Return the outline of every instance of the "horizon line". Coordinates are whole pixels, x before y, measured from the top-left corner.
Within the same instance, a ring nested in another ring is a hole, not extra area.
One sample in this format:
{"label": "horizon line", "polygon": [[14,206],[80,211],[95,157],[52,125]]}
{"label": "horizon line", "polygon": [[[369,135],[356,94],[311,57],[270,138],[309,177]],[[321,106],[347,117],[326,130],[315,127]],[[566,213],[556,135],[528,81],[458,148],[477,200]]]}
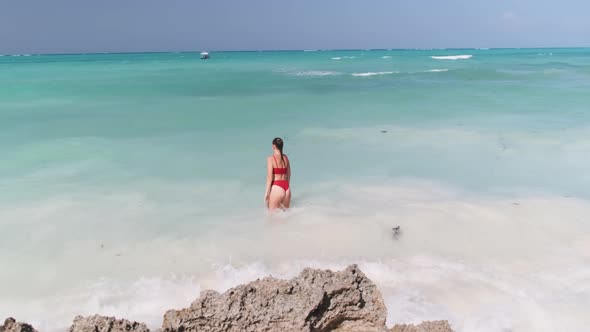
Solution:
{"label": "horizon line", "polygon": [[338,49],[279,49],[257,50],[194,50],[172,51],[126,51],[104,52],[86,52],[64,53],[31,53],[9,54],[4,54],[0,53],[0,56],[24,56],[57,55],[73,55],[128,54],[158,54],[181,53],[199,53],[205,51],[211,53],[244,53],[273,52],[323,52],[346,51],[431,51],[438,50],[442,51],[447,50],[493,50],[544,49],[581,49],[590,48],[590,46],[578,46],[558,47],[552,46],[554,47],[492,47],[488,48],[484,47],[448,48],[380,48]]}

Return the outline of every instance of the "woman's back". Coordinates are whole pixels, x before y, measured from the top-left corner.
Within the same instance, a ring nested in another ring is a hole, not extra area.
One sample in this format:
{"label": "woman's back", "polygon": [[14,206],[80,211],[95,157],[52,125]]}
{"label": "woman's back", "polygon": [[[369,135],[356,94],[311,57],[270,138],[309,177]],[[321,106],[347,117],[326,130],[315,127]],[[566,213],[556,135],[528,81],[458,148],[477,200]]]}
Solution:
{"label": "woman's back", "polygon": [[289,161],[287,156],[283,155],[281,161],[281,157],[277,157],[277,156],[273,154],[269,159],[272,158],[272,161],[274,180],[288,180],[287,176],[288,176],[287,172],[289,165]]}

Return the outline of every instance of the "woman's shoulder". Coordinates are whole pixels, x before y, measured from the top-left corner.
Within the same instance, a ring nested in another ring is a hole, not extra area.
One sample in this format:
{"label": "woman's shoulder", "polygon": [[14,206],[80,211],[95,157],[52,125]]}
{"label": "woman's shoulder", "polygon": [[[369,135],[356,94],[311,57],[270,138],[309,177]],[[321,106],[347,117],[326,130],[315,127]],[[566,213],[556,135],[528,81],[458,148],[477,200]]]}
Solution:
{"label": "woman's shoulder", "polygon": [[[280,158],[277,157],[273,154],[271,154],[271,155],[267,157],[267,161],[272,161],[280,159]],[[289,159],[287,155],[285,154],[283,154],[283,158],[287,160],[288,161]]]}

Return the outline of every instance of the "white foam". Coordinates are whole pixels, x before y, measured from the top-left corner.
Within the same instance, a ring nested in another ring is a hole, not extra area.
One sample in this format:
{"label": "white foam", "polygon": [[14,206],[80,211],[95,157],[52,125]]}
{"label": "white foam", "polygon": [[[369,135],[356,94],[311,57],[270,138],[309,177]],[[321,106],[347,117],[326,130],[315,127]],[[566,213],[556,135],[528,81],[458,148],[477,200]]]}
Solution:
{"label": "white foam", "polygon": [[[158,312],[162,313],[172,308],[186,307],[199,296],[200,288],[198,282],[193,277],[179,277],[171,275],[166,277],[141,277],[133,281],[123,281],[108,279],[100,279],[81,287],[77,287],[56,296],[39,297],[33,301],[14,300],[9,303],[4,302],[0,298],[0,312],[10,313],[17,312],[19,319],[33,324],[38,330],[49,331],[65,331],[76,315],[101,315],[123,317],[133,320],[144,322],[154,329],[161,324],[161,318],[154,314]],[[41,313],[50,311],[51,315],[42,315]],[[32,314],[36,312],[40,314]]]}
{"label": "white foam", "polygon": [[339,72],[331,71],[326,71],[313,70],[309,71],[302,71],[294,73],[295,76],[332,76],[341,74]]}
{"label": "white foam", "polygon": [[383,56],[382,59],[389,59],[392,57],[390,56]]}
{"label": "white foam", "polygon": [[443,60],[457,60],[468,59],[472,58],[472,55],[454,55],[450,56],[431,56],[432,59]]}
{"label": "white foam", "polygon": [[[87,239],[63,244],[72,251],[53,255],[50,262],[28,268],[41,270],[47,284],[54,288],[54,279],[69,278],[77,280],[91,270],[95,276],[108,275],[80,285],[73,284],[57,292],[46,290],[44,295],[6,292],[0,300],[0,312],[8,312],[34,324],[38,329],[51,332],[63,330],[77,314],[103,314],[144,321],[153,329],[161,324],[162,313],[167,309],[186,307],[197,297],[200,290],[210,288],[219,291],[271,274],[280,278],[291,278],[307,266],[339,270],[351,263],[359,263],[362,270],[377,284],[388,308],[388,323],[416,323],[424,320],[449,319],[456,331],[489,331],[508,330],[531,331],[583,331],[586,326],[586,310],[590,293],[587,283],[590,273],[587,261],[590,257],[590,237],[585,217],[590,214],[590,202],[579,199],[534,195],[501,197],[476,194],[433,182],[407,179],[388,183],[370,184],[320,182],[298,188],[297,207],[271,221],[229,222],[188,230],[171,237],[163,236],[158,229],[142,239],[135,235],[149,231],[151,215],[169,216],[161,210],[161,202],[151,202],[140,194],[122,196],[119,203],[101,201],[100,197],[88,197],[87,206],[68,203],[41,205],[35,210],[19,209],[20,220],[13,219],[2,209],[2,220],[14,220],[21,224],[40,223],[78,214],[95,220],[86,220],[87,225],[104,229],[92,233],[93,239],[112,234],[107,224],[123,226],[121,243],[107,244],[107,248],[90,251]],[[390,236],[392,225],[401,225],[403,233],[397,241]],[[17,270],[14,277],[23,280],[38,276]],[[114,211],[105,216],[94,214],[108,206]],[[137,233],[127,233],[130,220],[137,228]],[[42,228],[29,235],[39,241]],[[171,208],[182,210],[188,206],[174,204]],[[219,188],[225,194],[231,193],[233,188]],[[178,275],[169,275],[167,271],[175,271]]]}
{"label": "white foam", "polygon": [[316,52],[319,50],[303,50],[303,52]]}
{"label": "white foam", "polygon": [[341,57],[333,57],[330,59],[335,60],[339,60],[343,58]]}
{"label": "white foam", "polygon": [[352,76],[361,77],[366,77],[375,76],[386,75],[395,74],[399,72],[391,71],[384,71],[382,72],[373,72],[357,73],[353,73]]}
{"label": "white foam", "polygon": [[446,72],[449,70],[447,69],[431,69],[427,71],[431,72]]}

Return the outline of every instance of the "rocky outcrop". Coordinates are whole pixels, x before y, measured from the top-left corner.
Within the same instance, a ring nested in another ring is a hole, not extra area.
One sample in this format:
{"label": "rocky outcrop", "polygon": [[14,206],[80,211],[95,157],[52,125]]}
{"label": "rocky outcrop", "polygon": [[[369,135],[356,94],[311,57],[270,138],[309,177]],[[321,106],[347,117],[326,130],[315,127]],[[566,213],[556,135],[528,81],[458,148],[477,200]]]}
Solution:
{"label": "rocky outcrop", "polygon": [[186,309],[168,311],[164,317],[163,327],[164,332],[243,331],[317,331],[385,331],[386,310],[381,294],[373,283],[360,271],[355,264],[342,271],[336,272],[306,268],[299,276],[287,281],[269,277],[233,288],[222,294],[212,291],[206,291]]}
{"label": "rocky outcrop", "polygon": [[107,317],[96,315],[86,317],[78,316],[75,318],[73,324],[70,328],[69,332],[127,332],[131,331],[138,332],[149,332],[149,330],[144,323],[133,322],[123,319],[117,319],[114,317]]}
{"label": "rocky outcrop", "polygon": [[[422,322],[418,325],[399,324],[388,330],[385,325],[386,309],[381,295],[374,284],[360,271],[356,265],[352,265],[343,271],[337,272],[307,268],[298,276],[290,280],[282,280],[269,277],[233,288],[222,294],[212,291],[203,291],[200,296],[189,308],[168,311],[165,315],[161,332],[269,332],[273,331],[290,332],[329,332],[454,332],[447,321]],[[86,317],[77,316],[68,332],[150,332],[145,324],[116,318],[95,315]],[[15,319],[9,317],[0,328],[0,332],[37,332],[31,325],[24,323],[17,323]]]}
{"label": "rocky outcrop", "polygon": [[8,318],[4,321],[4,325],[0,325],[0,332],[38,332],[29,324],[18,322],[13,318]]}
{"label": "rocky outcrop", "polygon": [[454,332],[447,321],[430,321],[428,322],[423,322],[418,325],[414,325],[398,324],[393,327],[389,332]]}

